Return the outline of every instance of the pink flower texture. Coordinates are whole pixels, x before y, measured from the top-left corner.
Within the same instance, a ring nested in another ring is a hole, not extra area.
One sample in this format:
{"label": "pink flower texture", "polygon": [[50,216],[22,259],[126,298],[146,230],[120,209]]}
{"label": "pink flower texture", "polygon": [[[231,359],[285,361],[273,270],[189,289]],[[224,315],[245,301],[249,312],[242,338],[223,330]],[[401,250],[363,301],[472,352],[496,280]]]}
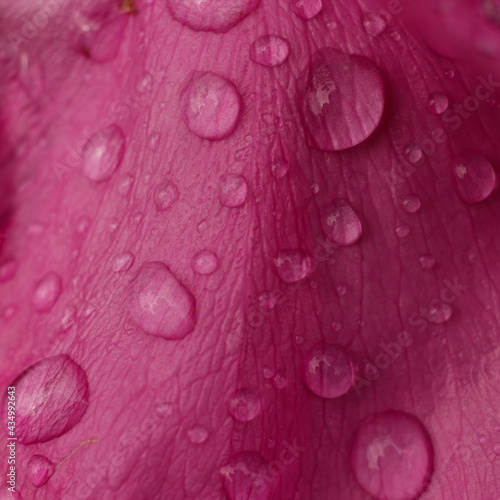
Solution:
{"label": "pink flower texture", "polygon": [[0,77],[0,418],[2,433],[0,500],[498,500],[500,467],[500,290],[500,204],[496,176],[500,163],[500,4],[494,0],[369,0],[362,2],[323,0],[1,0]]}

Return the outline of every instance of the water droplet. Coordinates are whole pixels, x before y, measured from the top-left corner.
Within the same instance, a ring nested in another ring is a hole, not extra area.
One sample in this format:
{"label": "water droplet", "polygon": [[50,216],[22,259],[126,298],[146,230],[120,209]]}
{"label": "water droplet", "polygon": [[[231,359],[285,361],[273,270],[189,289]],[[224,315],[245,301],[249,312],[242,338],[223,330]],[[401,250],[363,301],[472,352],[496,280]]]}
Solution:
{"label": "water droplet", "polygon": [[161,402],[157,405],[156,410],[156,412],[159,416],[163,418],[172,415],[174,410],[174,406],[172,403],[168,402]]}
{"label": "water droplet", "polygon": [[76,220],[76,231],[77,233],[80,237],[84,237],[87,233],[90,227],[91,223],[90,219],[88,216],[82,215]]}
{"label": "water droplet", "polygon": [[245,177],[239,174],[229,173],[221,175],[219,186],[219,200],[224,207],[235,208],[244,204],[246,200],[248,191],[248,186]]}
{"label": "water droplet", "polygon": [[134,182],[134,177],[129,174],[127,174],[121,178],[118,183],[117,190],[118,188],[118,193],[123,197],[127,197],[130,192],[132,186]]}
{"label": "water droplet", "polygon": [[259,0],[167,0],[167,5],[170,12],[173,17],[182,24],[187,26],[195,31],[203,31],[226,32],[243,20],[249,13],[256,9],[259,4]]}
{"label": "water droplet", "polygon": [[[221,76],[211,72],[196,72],[190,79],[181,93],[180,101],[182,118],[189,130],[202,139],[214,140],[221,140],[231,135],[237,126],[241,105],[241,98],[234,84]],[[211,2],[204,2],[205,5]]]}
{"label": "water droplet", "polygon": [[[43,443],[60,436],[67,432],[80,422],[89,404],[89,389],[85,371],[67,355],[57,355],[42,360],[30,366],[9,385],[16,387],[16,436],[21,444]],[[7,399],[4,400],[4,415],[7,415]]]}
{"label": "water droplet", "polygon": [[444,73],[447,78],[452,79],[455,77],[455,73],[454,70],[450,69],[451,70],[446,70],[445,73]]}
{"label": "water droplet", "polygon": [[134,262],[135,258],[133,254],[129,251],[125,251],[115,256],[111,267],[115,273],[128,271],[132,266]]}
{"label": "water droplet", "polygon": [[434,114],[439,115],[445,112],[448,108],[449,102],[448,98],[445,93],[439,92],[435,92],[430,94],[429,98],[428,107],[429,111]]}
{"label": "water droplet", "polygon": [[390,35],[395,41],[399,41],[401,40],[401,36],[399,32],[395,31],[392,31],[390,34]]}
{"label": "water droplet", "polygon": [[304,341],[304,338],[302,336],[298,335],[295,338],[295,340],[297,344],[298,345],[302,345]]}
{"label": "water droplet", "polygon": [[311,186],[311,192],[314,194],[318,194],[320,189],[320,188],[319,184],[315,183],[314,182]]}
{"label": "water droplet", "polygon": [[421,207],[421,202],[419,198],[415,195],[410,195],[403,199],[402,203],[402,207],[405,212],[411,214],[418,212]]}
{"label": "water droplet", "polygon": [[377,127],[382,117],[384,106],[384,86],[381,74],[377,66],[367,57],[356,55],[348,55],[330,48],[317,50],[312,56],[308,67],[302,76],[303,97],[302,109],[311,144],[316,148],[327,151],[343,150],[357,145],[369,137]]}
{"label": "water droplet", "polygon": [[202,444],[207,440],[208,436],[208,431],[206,427],[200,424],[195,424],[188,430],[187,435],[190,442],[194,444]]}
{"label": "water droplet", "polygon": [[435,264],[435,258],[430,255],[422,255],[419,259],[422,268],[427,269],[431,269]]}
{"label": "water droplet", "polygon": [[372,415],[361,422],[356,430],[351,449],[351,467],[357,481],[363,489],[376,498],[381,499],[416,499],[428,484],[432,472],[433,462],[433,448],[429,435],[419,420],[413,416],[399,411],[390,411]]}
{"label": "water droplet", "polygon": [[283,372],[279,371],[274,375],[273,380],[273,387],[276,389],[280,390],[284,388],[288,385],[288,380],[286,376]]}
{"label": "water droplet", "polygon": [[278,160],[272,164],[271,169],[273,175],[276,179],[280,179],[286,176],[288,172],[290,167],[289,163],[285,160],[284,159],[280,159]]}
{"label": "water droplet", "polygon": [[500,455],[500,443],[497,443],[493,445],[492,450],[495,455]]}
{"label": "water droplet", "polygon": [[290,48],[288,41],[285,39],[275,35],[263,35],[252,43],[249,54],[251,60],[263,66],[272,67],[280,65],[284,63],[288,57]]}
{"label": "water droplet", "polygon": [[326,24],[326,28],[331,31],[333,31],[337,29],[338,28],[338,24],[334,21],[327,21]]}
{"label": "water droplet", "polygon": [[110,62],[116,58],[123,41],[124,34],[128,20],[128,16],[120,15],[105,24],[97,31],[92,39],[88,44],[87,49],[93,61],[100,63]]}
{"label": "water droplet", "polygon": [[326,236],[335,243],[342,246],[347,246],[356,243],[361,236],[362,232],[362,227],[361,222],[355,211],[347,202],[340,200],[327,208],[324,212],[321,220],[323,229]]}
{"label": "water droplet", "polygon": [[60,331],[62,332],[66,332],[75,324],[76,320],[76,307],[72,306],[67,306],[69,307],[66,307],[63,313],[60,324]]}
{"label": "water droplet", "polygon": [[100,182],[110,179],[123,160],[125,149],[125,137],[121,128],[114,123],[104,130],[96,132],[88,141],[84,147],[82,162],[82,169],[87,178],[93,181]]}
{"label": "water droplet", "polygon": [[447,321],[451,318],[452,314],[452,309],[450,305],[440,301],[436,300],[431,303],[428,311],[427,316],[428,321],[434,324],[441,324]]}
{"label": "water droplet", "polygon": [[153,132],[149,135],[148,142],[149,147],[152,151],[156,151],[158,147],[159,143],[160,135],[158,132]]}
{"label": "water droplet", "polygon": [[354,374],[352,362],[349,356],[343,347],[336,345],[332,345],[320,342],[314,346],[304,357],[303,362],[303,372],[304,380],[308,388],[315,394],[324,398],[336,398],[341,396],[347,392],[352,386],[354,381]]}
{"label": "water droplet", "polygon": [[481,434],[478,438],[479,443],[482,444],[486,444],[487,442],[487,436],[483,434]]}
{"label": "water droplet", "polygon": [[396,228],[396,233],[398,237],[399,238],[403,238],[407,237],[410,233],[410,227],[407,225],[401,225]]}
{"label": "water droplet", "polygon": [[404,152],[406,158],[411,164],[415,165],[419,163],[423,158],[423,154],[421,149],[417,144],[413,143],[410,143],[406,145]]}
{"label": "water droplet", "polygon": [[128,307],[130,314],[139,327],[148,333],[169,340],[176,340],[181,339],[194,330],[196,324],[195,303],[194,297],[174,275],[166,265],[160,262],[147,262],[142,265],[129,286]]}
{"label": "water droplet", "polygon": [[266,444],[268,448],[274,448],[276,445],[276,439],[274,438],[267,438],[266,440]]}
{"label": "water droplet", "polygon": [[218,258],[216,254],[208,250],[202,250],[194,256],[191,263],[193,270],[197,273],[201,275],[207,275],[211,274],[217,270],[218,266]]}
{"label": "water droplet", "polygon": [[492,192],[496,184],[496,177],[495,172],[490,162],[482,154],[477,151],[470,151],[463,154],[454,162],[453,171],[456,186],[459,194],[464,201],[469,204],[477,203],[486,199]]}
{"label": "water droplet", "polygon": [[270,379],[273,377],[274,373],[273,369],[267,366],[263,368],[263,375],[265,379]]}
{"label": "water droplet", "polygon": [[385,19],[378,13],[369,12],[362,15],[362,24],[365,31],[367,35],[371,37],[375,37],[382,33],[387,27],[387,23]]}
{"label": "water droplet", "polygon": [[9,305],[4,309],[2,313],[2,317],[4,320],[8,320],[12,318],[17,312],[18,311],[18,307],[14,305]]}
{"label": "water droplet", "polygon": [[291,10],[300,18],[304,20],[308,20],[316,16],[323,9],[322,0],[291,0]]}
{"label": "water droplet", "polygon": [[55,464],[46,457],[42,455],[32,455],[29,460],[26,468],[27,476],[30,481],[35,487],[39,487],[46,483],[53,475],[55,472]]}
{"label": "water droplet", "polygon": [[0,282],[6,282],[13,278],[16,273],[18,268],[18,264],[17,260],[13,259],[8,259],[0,263]]}
{"label": "water droplet", "polygon": [[343,296],[346,294],[347,290],[347,286],[344,284],[339,284],[337,287],[337,293],[339,296]]}
{"label": "water droplet", "polygon": [[155,206],[158,211],[166,211],[178,200],[179,196],[179,192],[176,185],[169,181],[165,181],[157,186],[155,190],[154,197]]}
{"label": "water droplet", "polygon": [[258,300],[260,307],[265,310],[271,310],[276,306],[277,300],[277,299],[274,293],[270,291],[267,291],[263,292],[259,295]]}
{"label": "water droplet", "polygon": [[305,278],[310,274],[312,267],[312,263],[311,259],[303,250],[297,249],[287,249],[279,251],[274,261],[277,271],[278,276],[286,283],[293,283]]}
{"label": "water droplet", "polygon": [[336,321],[334,321],[331,326],[333,331],[336,332],[340,331],[342,327],[342,324],[340,322]]}
{"label": "water droplet", "polygon": [[255,452],[241,452],[229,460],[227,465],[220,469],[224,488],[229,500],[270,500],[274,486],[275,481],[272,473],[269,468],[269,464],[265,461],[261,455]]}
{"label": "water droplet", "polygon": [[234,392],[230,399],[229,406],[229,412],[232,417],[237,420],[243,422],[251,421],[261,413],[261,402],[256,393],[247,388],[241,388]]}
{"label": "water droplet", "polygon": [[60,276],[53,272],[47,274],[40,280],[36,284],[33,296],[33,304],[36,310],[43,313],[48,312],[51,310],[59,298],[62,292],[62,281]]}

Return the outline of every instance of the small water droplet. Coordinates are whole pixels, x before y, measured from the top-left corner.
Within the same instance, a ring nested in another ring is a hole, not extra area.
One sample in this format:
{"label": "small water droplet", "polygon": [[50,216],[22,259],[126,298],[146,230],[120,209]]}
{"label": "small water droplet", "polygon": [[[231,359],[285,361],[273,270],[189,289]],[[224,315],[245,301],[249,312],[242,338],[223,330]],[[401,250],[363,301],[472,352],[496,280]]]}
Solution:
{"label": "small water droplet", "polygon": [[346,294],[347,290],[347,286],[344,284],[339,284],[337,287],[337,293],[339,296],[343,296]]}
{"label": "small water droplet", "polygon": [[369,12],[362,15],[362,24],[365,31],[367,35],[371,37],[375,37],[379,35],[386,29],[387,23],[384,17],[377,13]]}
{"label": "small water droplet", "polygon": [[279,159],[273,163],[271,167],[271,170],[273,175],[276,179],[280,179],[286,176],[288,172],[290,167],[289,163],[285,160],[283,159]]}
{"label": "small water droplet", "polygon": [[54,463],[52,462],[45,456],[36,454],[31,456],[27,464],[26,469],[27,476],[29,480],[35,487],[39,487],[43,485],[52,477],[55,472],[56,467]]}
{"label": "small water droplet", "polygon": [[323,9],[322,0],[291,0],[290,6],[292,11],[300,18],[304,20],[308,20],[316,16]]}
{"label": "small water droplet", "polygon": [[260,414],[261,410],[261,401],[255,392],[247,388],[241,388],[234,392],[229,401],[229,414],[235,419],[242,422],[247,422],[252,420]]}
{"label": "small water droplet", "polygon": [[360,219],[352,207],[346,201],[340,200],[328,207],[324,212],[321,220],[323,231],[328,238],[335,243],[341,246],[347,246],[356,243],[362,235],[362,227]]}
{"label": "small water droplet", "polygon": [[149,148],[153,151],[156,151],[158,147],[159,143],[160,135],[158,132],[152,132],[149,136],[148,140],[148,144]]}
{"label": "small water droplet", "polygon": [[405,197],[402,202],[402,207],[405,212],[411,214],[418,212],[421,207],[421,202],[419,198],[415,195],[410,195],[406,197]]}
{"label": "small water droplet", "polygon": [[165,181],[157,186],[155,190],[154,197],[155,206],[158,211],[165,211],[169,209],[179,198],[179,192],[176,185],[169,181]]}
{"label": "small water droplet", "polygon": [[63,313],[60,324],[60,331],[62,332],[66,332],[75,324],[76,320],[76,307],[72,306],[67,306],[69,307],[66,307]]}
{"label": "small water droplet", "polygon": [[206,219],[202,219],[197,225],[197,230],[201,233],[203,233],[208,227],[208,222]]}
{"label": "small water droplet", "polygon": [[303,374],[304,380],[308,388],[315,394],[324,398],[336,398],[341,396],[347,392],[352,386],[354,381],[354,372],[351,360],[344,348],[338,345],[332,345],[320,342],[314,346],[304,357],[303,362]]}
{"label": "small water droplet", "polygon": [[459,194],[464,201],[469,204],[477,203],[486,199],[492,192],[496,184],[496,175],[492,165],[487,158],[477,151],[470,151],[463,154],[454,162],[453,171],[456,186]]}
{"label": "small water droplet", "polygon": [[446,70],[445,73],[444,73],[447,78],[452,79],[455,77],[455,73],[454,70],[450,69],[448,70]]}
{"label": "small water droplet", "polygon": [[414,499],[418,498],[429,482],[434,458],[433,446],[427,431],[420,421],[412,415],[398,411],[388,411],[369,416],[358,425],[352,443],[350,461],[352,470],[357,481],[363,489],[375,498],[394,499]]}
{"label": "small water droplet", "polygon": [[395,31],[392,31],[390,34],[390,35],[395,41],[399,41],[401,40],[401,36],[399,32]]}
{"label": "small water droplet", "polygon": [[128,16],[118,16],[100,27],[89,42],[87,48],[89,54],[93,61],[100,63],[106,63],[114,60],[117,56],[123,41],[124,34],[128,20]]}
{"label": "small water droplet", "polygon": [[304,341],[304,338],[302,336],[298,335],[297,335],[295,339],[295,340],[297,344],[298,345],[302,345]]}
{"label": "small water droplet", "polygon": [[423,157],[423,154],[421,148],[416,144],[414,143],[410,143],[405,146],[404,153],[406,158],[411,164],[415,165],[422,161]]}
{"label": "small water droplet", "polygon": [[258,300],[260,307],[265,310],[271,310],[276,306],[277,300],[277,299],[274,293],[270,291],[267,291],[263,292],[259,295]]}
{"label": "small water droplet", "polygon": [[194,297],[174,275],[166,265],[160,262],[145,262],[140,268],[129,286],[128,301],[128,310],[136,324],[148,333],[169,340],[176,340],[181,339],[194,330],[196,324],[195,301]]}
{"label": "small water droplet", "polygon": [[131,189],[134,182],[134,177],[129,174],[125,174],[119,181],[117,186],[118,192],[122,197],[127,197],[130,192]]}
{"label": "small water droplet", "polygon": [[18,307],[14,305],[9,305],[4,309],[2,313],[2,317],[4,320],[8,320],[12,318],[17,312],[18,311]]}
{"label": "small water droplet", "polygon": [[419,259],[422,268],[427,269],[431,269],[435,264],[435,258],[430,255],[422,255]]}
{"label": "small water droplet", "polygon": [[185,86],[181,93],[180,101],[182,118],[189,130],[202,139],[213,140],[220,140],[229,136],[236,129],[241,107],[241,98],[234,84],[221,76],[211,72],[198,72],[193,75]]}
{"label": "small water droplet", "polygon": [[18,267],[18,261],[15,259],[5,259],[0,265],[0,282],[6,282],[12,279],[15,275],[17,271]]}
{"label": "small water droplet", "polygon": [[266,440],[266,444],[268,448],[274,448],[276,445],[276,439],[274,438],[267,438]]}
{"label": "small water droplet", "polygon": [[125,149],[125,136],[121,128],[114,123],[108,127],[95,133],[88,141],[84,147],[82,162],[82,169],[87,178],[95,182],[101,182],[110,179],[123,160]]}
{"label": "small water droplet", "polygon": [[320,188],[319,184],[315,183],[314,182],[311,186],[311,191],[314,195],[315,194],[319,193]]}
{"label": "small water droplet", "polygon": [[279,390],[285,388],[288,384],[288,380],[286,376],[283,372],[279,371],[274,375],[273,382],[273,387]]}
{"label": "small water droplet", "polygon": [[326,23],[326,27],[329,31],[333,31],[337,29],[338,28],[338,24],[334,21],[327,21]]}
{"label": "small water droplet", "polygon": [[263,368],[263,375],[265,379],[270,379],[273,377],[274,373],[273,369],[267,366]]}
{"label": "small water droplet", "polygon": [[250,59],[255,62],[263,66],[272,67],[278,66],[284,63],[288,57],[290,49],[288,41],[281,37],[274,35],[263,35],[253,42],[253,43],[250,47]]}
{"label": "small water droplet", "polygon": [[112,268],[115,273],[128,271],[132,266],[134,262],[135,258],[133,254],[129,251],[125,251],[115,256],[112,263]]}
{"label": "small water droplet", "polygon": [[445,93],[439,92],[435,92],[430,94],[429,98],[428,107],[429,111],[434,114],[439,115],[445,112],[448,108],[449,102],[448,98]]}
{"label": "small water droplet", "polygon": [[407,225],[401,225],[396,228],[396,233],[398,237],[399,238],[403,238],[407,237],[410,233],[410,227]]}
{"label": "small water droplet", "polygon": [[428,311],[427,316],[428,321],[434,324],[441,324],[447,321],[451,318],[452,314],[452,309],[450,305],[440,301],[436,300],[430,306]]}
{"label": "small water droplet", "polygon": [[207,440],[208,436],[208,431],[206,427],[200,424],[195,424],[188,430],[187,435],[190,442],[194,444],[202,444]]}
{"label": "small water droplet", "polygon": [[487,442],[487,436],[483,434],[480,434],[478,438],[478,442],[481,444],[486,444]]}
{"label": "small water droplet", "polygon": [[312,269],[312,262],[310,257],[303,251],[299,249],[288,249],[279,251],[274,261],[278,275],[285,283],[294,283],[307,277],[310,273]]}
{"label": "small water droplet", "polygon": [[333,331],[336,332],[340,331],[342,327],[342,324],[340,322],[336,321],[334,321],[331,326]]}
{"label": "small water droplet", "polygon": [[497,443],[493,445],[492,450],[495,455],[500,455],[500,443]]}
{"label": "small water droplet", "polygon": [[173,414],[174,409],[174,405],[172,403],[168,402],[161,402],[157,405],[156,409],[156,413],[161,417],[167,417]]}
{"label": "small water droplet", "polygon": [[219,186],[219,199],[221,204],[226,207],[233,208],[239,207],[245,203],[248,192],[248,186],[245,177],[239,174],[229,173],[221,175]]}
{"label": "small water droplet", "polygon": [[211,274],[217,270],[218,266],[218,259],[217,255],[213,252],[208,250],[202,250],[194,256],[191,262],[192,268],[195,272],[201,275],[207,275]]}
{"label": "small water droplet", "polygon": [[37,282],[34,292],[32,301],[34,306],[37,311],[42,313],[49,312],[53,307],[59,298],[62,292],[62,281],[60,276],[56,273],[50,272]]}

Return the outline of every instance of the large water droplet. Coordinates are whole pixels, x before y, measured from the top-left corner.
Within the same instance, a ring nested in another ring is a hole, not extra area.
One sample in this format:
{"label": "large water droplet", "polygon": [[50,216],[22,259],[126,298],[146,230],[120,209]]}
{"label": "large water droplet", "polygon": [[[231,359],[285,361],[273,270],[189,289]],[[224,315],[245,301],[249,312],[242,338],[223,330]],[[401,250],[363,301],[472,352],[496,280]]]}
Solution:
{"label": "large water droplet", "polygon": [[132,266],[134,262],[135,258],[133,254],[129,251],[125,251],[115,256],[112,264],[112,268],[114,272],[124,272],[129,270]]}
{"label": "large water droplet", "polygon": [[454,163],[453,168],[453,172],[458,193],[465,202],[469,204],[477,203],[487,198],[493,190],[496,184],[496,176],[490,161],[477,151],[470,151],[461,155]]}
{"label": "large water droplet", "polygon": [[444,93],[440,92],[435,92],[430,94],[429,98],[428,107],[429,111],[434,114],[439,115],[443,113],[447,110],[449,103],[448,97]]}
{"label": "large water droplet", "polygon": [[0,263],[0,282],[6,282],[13,278],[17,271],[18,267],[18,263],[16,259],[8,259]]}
{"label": "large water droplet", "polygon": [[387,23],[384,17],[377,13],[369,12],[362,15],[362,23],[364,30],[369,37],[375,37],[382,33],[387,27]]}
{"label": "large water droplet", "polygon": [[361,237],[362,231],[361,221],[351,206],[346,201],[340,200],[328,207],[324,212],[321,221],[323,230],[325,234],[330,240],[339,245],[344,246],[354,244]]}
{"label": "large water droplet", "polygon": [[85,175],[91,180],[97,182],[101,182],[110,179],[122,161],[125,150],[125,137],[121,128],[114,123],[104,130],[96,132],[88,141],[84,147],[82,162],[82,168]]}
{"label": "large water droplet", "polygon": [[122,44],[124,34],[128,20],[128,16],[124,15],[120,15],[100,28],[89,43],[87,49],[93,61],[101,63],[109,62],[113,60],[117,57],[120,48]]}
{"label": "large water droplet", "polygon": [[450,305],[445,303],[438,300],[434,300],[431,304],[427,313],[427,318],[431,323],[436,324],[441,324],[447,321],[451,318],[453,310]]}
{"label": "large water droplet", "polygon": [[419,198],[415,195],[410,195],[403,199],[402,203],[402,207],[405,212],[411,214],[418,212],[421,206],[421,202]]}
{"label": "large water droplet", "polygon": [[236,420],[244,422],[250,421],[260,414],[261,410],[261,403],[260,399],[255,392],[247,388],[241,388],[234,392],[230,399],[229,406],[229,413]]}
{"label": "large water droplet", "polygon": [[274,478],[268,464],[261,455],[255,452],[242,452],[230,459],[227,465],[221,468],[220,471],[222,477],[224,488],[230,500],[270,500],[273,491],[274,483]]}
{"label": "large water droplet", "polygon": [[289,42],[285,39],[275,35],[263,35],[252,43],[249,54],[251,60],[263,66],[272,67],[280,65],[284,63],[288,57],[290,49]]}
{"label": "large water droplet", "polygon": [[180,101],[182,117],[188,129],[202,139],[215,140],[221,140],[230,135],[236,129],[241,107],[241,98],[234,84],[221,76],[211,72],[195,72],[181,92]]}
{"label": "large water droplet", "polygon": [[349,356],[343,347],[336,345],[332,345],[321,342],[314,346],[304,357],[303,362],[303,372],[304,380],[308,388],[315,394],[324,398],[336,398],[341,396],[347,392],[353,385],[354,377],[353,365]]}
{"label": "large water droplet", "polygon": [[202,250],[194,256],[191,263],[193,270],[197,273],[201,275],[207,275],[211,274],[217,270],[218,266],[218,259],[217,255],[213,252],[208,250]]}
{"label": "large water droplet", "polygon": [[168,210],[179,198],[179,192],[176,185],[169,181],[165,181],[156,187],[154,196],[155,206],[157,210],[162,211]]}
{"label": "large water droplet", "polygon": [[33,296],[33,305],[38,312],[47,312],[51,310],[61,295],[62,289],[62,281],[60,276],[53,272],[47,274],[36,284]]}
{"label": "large water droplet", "polygon": [[32,455],[27,464],[27,476],[30,481],[35,487],[39,487],[46,483],[55,472],[55,464],[46,457],[42,455]]}
{"label": "large water droplet", "polygon": [[169,340],[183,339],[187,334],[194,330],[196,324],[195,303],[194,297],[174,275],[166,265],[160,262],[146,262],[140,268],[136,276],[130,283],[128,301],[128,307],[130,314],[136,323],[147,333]]}
{"label": "large water droplet", "polygon": [[309,275],[312,269],[312,263],[311,259],[303,250],[297,249],[286,249],[278,252],[277,256],[274,259],[274,263],[276,267],[278,276],[286,283],[293,283],[303,279]]}
{"label": "large water droplet", "polygon": [[433,469],[433,447],[429,436],[426,430],[419,420],[413,416],[399,411],[390,411],[372,415],[364,420],[359,424],[354,437],[351,452],[351,468],[358,482],[364,490],[379,500],[389,500],[416,499],[428,484]]}
{"label": "large water droplet", "polygon": [[377,66],[369,59],[363,56],[345,54],[330,48],[324,48],[312,54],[308,68],[301,78],[301,105],[311,144],[318,149],[329,151],[341,150],[355,146],[369,137],[378,125],[381,119],[384,107],[384,90],[383,79]]}
{"label": "large water droplet", "polygon": [[[63,435],[79,423],[86,411],[89,401],[89,388],[85,371],[67,355],[57,355],[42,360],[32,365],[17,377],[10,385],[16,387],[16,436],[21,444],[42,443]],[[8,400],[6,395],[2,404],[3,408],[2,415],[5,429],[7,427],[7,408]]]}
{"label": "large water droplet", "polygon": [[248,186],[245,177],[239,174],[227,173],[221,176],[219,184],[219,200],[224,207],[235,208],[244,204],[246,200],[248,191]]}
{"label": "large water droplet", "polygon": [[308,20],[316,16],[322,9],[322,0],[291,0],[290,8],[297,16],[304,20]]}
{"label": "large water droplet", "polygon": [[208,431],[206,427],[200,424],[194,424],[187,432],[187,436],[190,442],[194,444],[202,444],[207,440],[208,436]]}
{"label": "large water droplet", "polygon": [[226,32],[237,24],[258,6],[260,0],[167,0],[167,5],[172,16],[178,21],[196,31],[203,31]]}

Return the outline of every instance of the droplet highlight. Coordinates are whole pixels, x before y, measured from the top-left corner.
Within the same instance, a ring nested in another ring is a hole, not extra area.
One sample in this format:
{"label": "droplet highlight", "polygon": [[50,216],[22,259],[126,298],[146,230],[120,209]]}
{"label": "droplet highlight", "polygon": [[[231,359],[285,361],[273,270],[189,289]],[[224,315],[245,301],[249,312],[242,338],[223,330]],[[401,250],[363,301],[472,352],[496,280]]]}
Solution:
{"label": "droplet highlight", "polygon": [[303,90],[300,94],[300,102],[311,145],[318,149],[328,151],[336,151],[353,147],[367,139],[374,131],[380,122],[383,112],[385,99],[383,79],[377,66],[369,59],[363,56],[346,54],[330,48],[319,50],[312,55],[308,67],[301,77],[300,86]]}
{"label": "droplet highlight", "polygon": [[336,202],[325,210],[321,219],[322,228],[326,236],[333,242],[341,246],[347,246],[356,243],[362,235],[362,227],[360,219],[352,207],[345,201],[341,200]]}
{"label": "droplet highlight", "polygon": [[260,414],[261,410],[261,403],[260,399],[255,392],[247,388],[241,388],[234,392],[230,399],[229,406],[229,413],[234,419],[243,422],[247,422],[252,420]]}
{"label": "droplet highlight", "polygon": [[218,194],[220,203],[224,206],[230,208],[236,208],[242,206],[246,200],[248,192],[248,186],[245,178],[243,175],[231,173],[227,173],[220,176],[219,187],[219,192]]}
{"label": "droplet highlight", "polygon": [[191,77],[181,92],[180,102],[182,118],[189,130],[202,139],[215,141],[224,139],[235,131],[239,117],[241,105],[241,98],[234,84],[227,79],[217,74],[210,72],[196,72]]}
{"label": "droplet highlight", "polygon": [[[29,444],[42,443],[63,435],[79,423],[86,411],[89,403],[89,390],[87,378],[85,371],[67,355],[57,355],[42,360],[32,365],[17,377],[10,385],[16,387],[16,436],[21,444]],[[7,429],[7,406],[8,400],[6,395],[2,403],[4,428]]]}
{"label": "droplet highlight", "polygon": [[389,500],[416,499],[423,491],[429,482],[433,469],[433,447],[427,431],[420,421],[415,417],[404,412],[396,411],[389,411],[370,416],[361,422],[356,429],[351,450],[351,467],[357,481],[364,490],[379,500]]}
{"label": "droplet highlight", "polygon": [[166,265],[160,262],[145,262],[140,268],[129,286],[128,305],[129,312],[134,321],[147,333],[169,340],[176,340],[181,339],[194,330],[196,324],[195,305],[195,300],[193,296],[187,289],[175,276]]}
{"label": "droplet highlight", "polygon": [[293,283],[301,280],[307,277],[310,273],[312,269],[312,263],[311,259],[303,250],[297,249],[286,249],[278,252],[277,256],[274,259],[274,263],[279,277],[286,283]]}
{"label": "droplet highlight", "polygon": [[306,386],[315,394],[323,398],[336,398],[342,396],[352,387],[354,380],[354,374],[352,362],[344,348],[338,345],[328,344],[321,342],[311,348],[303,358],[303,376]]}
{"label": "droplet highlight", "polygon": [[34,306],[37,311],[43,313],[49,312],[54,306],[58,300],[62,292],[62,281],[60,276],[57,273],[51,272],[44,276],[41,280],[38,281],[35,287],[32,300]]}
{"label": "droplet highlight", "polygon": [[192,267],[195,272],[201,275],[209,275],[213,273],[217,270],[218,266],[218,259],[217,255],[213,252],[208,250],[202,250],[196,254],[193,258],[191,262]]}
{"label": "droplet highlight", "polygon": [[289,42],[285,39],[276,35],[263,35],[253,42],[250,47],[249,56],[252,61],[263,66],[270,67],[279,66],[285,62],[289,55],[290,47]]}

